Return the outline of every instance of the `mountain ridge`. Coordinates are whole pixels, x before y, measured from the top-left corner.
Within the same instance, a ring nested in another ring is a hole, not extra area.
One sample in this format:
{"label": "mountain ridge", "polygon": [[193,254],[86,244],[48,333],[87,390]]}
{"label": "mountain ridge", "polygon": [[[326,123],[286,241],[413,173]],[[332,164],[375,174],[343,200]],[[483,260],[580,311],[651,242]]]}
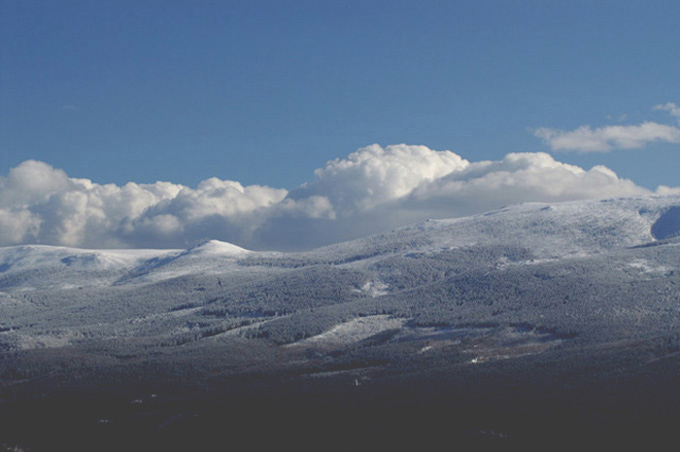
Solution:
{"label": "mountain ridge", "polygon": [[44,245],[22,245],[0,248],[0,277],[18,272],[29,272],[41,269],[59,269],[64,276],[70,272],[76,277],[82,273],[126,273],[139,276],[144,275],[154,280],[170,278],[201,271],[216,272],[235,268],[239,262],[290,259],[304,261],[329,262],[351,262],[395,252],[435,251],[466,246],[510,243],[520,244],[533,250],[543,259],[561,258],[568,255],[588,254],[617,247],[638,246],[661,239],[670,238],[680,234],[680,196],[644,197],[553,203],[524,203],[468,217],[430,220],[363,238],[299,252],[257,251],[247,250],[230,243],[216,240],[206,240],[185,250],[163,249],[111,249],[107,250],[83,249]]}

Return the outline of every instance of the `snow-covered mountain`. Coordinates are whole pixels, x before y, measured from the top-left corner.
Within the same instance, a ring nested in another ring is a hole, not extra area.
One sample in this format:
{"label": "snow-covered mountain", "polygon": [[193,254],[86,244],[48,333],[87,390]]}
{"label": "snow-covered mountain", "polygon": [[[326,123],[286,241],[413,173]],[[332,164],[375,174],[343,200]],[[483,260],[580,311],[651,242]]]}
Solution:
{"label": "snow-covered mountain", "polygon": [[[3,398],[26,397],[30,399],[55,391],[109,391],[113,386],[124,392],[139,385],[185,387],[206,391],[238,393],[266,374],[280,384],[373,391],[425,382],[426,387],[460,388],[455,400],[473,390],[498,392],[497,381],[556,383],[560,397],[574,385],[597,382],[597,391],[617,386],[621,375],[639,375],[653,366],[675,365],[680,343],[680,195],[542,204],[522,204],[466,218],[433,220],[353,241],[298,253],[249,251],[228,243],[210,240],[185,250],[85,250],[35,245],[0,248],[0,414]],[[658,370],[663,379],[671,371]]]}
{"label": "snow-covered mountain", "polygon": [[[635,276],[664,275],[673,270],[675,263],[648,257],[650,248],[635,248],[664,242],[668,246],[653,248],[677,250],[673,237],[680,235],[680,197],[653,197],[643,198],[518,205],[471,217],[446,220],[433,220],[374,236],[300,253],[253,252],[228,243],[211,240],[185,250],[85,250],[35,245],[0,248],[0,342],[7,350],[80,343],[86,338],[153,337],[162,342],[198,329],[229,333],[238,323],[240,336],[254,328],[244,324],[256,323],[259,329],[283,325],[288,317],[303,315],[303,310],[315,305],[325,311],[316,318],[305,319],[315,326],[301,328],[292,338],[335,329],[356,316],[350,312],[338,314],[342,306],[359,305],[377,312],[375,299],[388,306],[383,311],[399,317],[414,291],[450,290],[453,277],[476,272],[497,276],[529,266],[540,272],[566,265],[590,265],[605,258],[609,268],[640,271]],[[479,309],[468,318],[444,315],[436,321],[451,324],[479,318]],[[434,316],[427,305],[410,318]],[[386,318],[385,328],[393,328],[393,318]],[[622,255],[632,256],[630,262],[620,261]],[[69,338],[49,342],[48,337]],[[278,341],[289,341],[283,334]]]}
{"label": "snow-covered mountain", "polygon": [[568,202],[552,204],[530,203],[509,207],[477,216],[444,220],[433,220],[366,238],[329,246],[307,252],[291,253],[249,251],[229,243],[210,240],[185,250],[117,249],[109,250],[89,250],[39,245],[28,245],[0,248],[0,289],[5,290],[22,290],[53,285],[67,287],[94,280],[103,285],[119,281],[111,276],[142,275],[154,281],[183,275],[228,272],[243,269],[239,263],[263,260],[278,262],[291,260],[303,263],[315,263],[363,260],[371,256],[419,252],[431,252],[464,247],[499,245],[521,246],[531,250],[538,259],[554,259],[577,255],[588,255],[618,248],[640,245],[680,234],[680,199],[676,197],[650,197],[644,198]]}

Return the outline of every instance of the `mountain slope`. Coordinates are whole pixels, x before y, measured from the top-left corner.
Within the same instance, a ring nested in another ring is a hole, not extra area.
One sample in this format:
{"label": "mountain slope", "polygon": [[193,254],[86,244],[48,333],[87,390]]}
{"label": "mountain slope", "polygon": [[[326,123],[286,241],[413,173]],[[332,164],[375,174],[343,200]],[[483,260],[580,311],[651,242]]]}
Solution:
{"label": "mountain slope", "polygon": [[[88,391],[96,398],[111,391],[131,397],[129,390],[182,395],[193,402],[195,394],[219,395],[248,394],[246,405],[264,393],[295,399],[296,394],[333,394],[341,400],[392,400],[395,390],[416,398],[427,395],[460,404],[483,399],[488,403],[468,429],[488,421],[485,414],[527,402],[512,395],[519,386],[534,401],[559,400],[578,412],[571,422],[617,399],[636,406],[628,397],[637,381],[645,381],[656,414],[680,405],[680,392],[668,389],[668,381],[680,374],[680,196],[541,204],[525,204],[466,218],[430,221],[367,238],[297,253],[247,251],[227,243],[208,241],[187,250],[85,250],[36,246],[0,248],[0,398],[27,400],[44,395]],[[526,434],[509,416],[497,422],[509,432]],[[540,401],[537,406],[531,422],[541,421]],[[616,407],[606,415],[636,412]]]}

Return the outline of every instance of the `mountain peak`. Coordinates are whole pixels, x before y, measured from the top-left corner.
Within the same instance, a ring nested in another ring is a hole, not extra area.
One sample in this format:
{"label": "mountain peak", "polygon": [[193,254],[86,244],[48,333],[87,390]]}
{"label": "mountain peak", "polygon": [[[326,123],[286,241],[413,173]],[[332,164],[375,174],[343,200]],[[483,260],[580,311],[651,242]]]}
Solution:
{"label": "mountain peak", "polygon": [[233,244],[213,239],[214,240],[207,240],[192,247],[187,250],[187,254],[207,256],[237,256],[252,252]]}

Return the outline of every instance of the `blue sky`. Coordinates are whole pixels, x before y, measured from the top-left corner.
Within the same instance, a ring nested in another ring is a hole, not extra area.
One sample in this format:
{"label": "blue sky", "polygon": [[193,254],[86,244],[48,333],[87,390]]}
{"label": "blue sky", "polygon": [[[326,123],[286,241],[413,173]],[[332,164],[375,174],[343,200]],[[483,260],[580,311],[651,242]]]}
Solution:
{"label": "blue sky", "polygon": [[[313,170],[368,144],[421,144],[437,150],[449,149],[471,160],[497,159],[510,152],[550,150],[527,129],[546,127],[570,130],[582,125],[637,124],[645,120],[669,123],[668,115],[651,107],[680,100],[680,2],[664,1],[359,1],[75,1],[51,2],[1,0],[0,175],[27,158],[38,159],[65,170],[71,175],[106,183],[170,181],[192,185],[211,176],[290,189],[311,178]],[[594,154],[558,152],[556,158],[585,167],[601,163],[644,186],[677,185],[680,162],[680,144],[650,143],[645,148]]]}
{"label": "blue sky", "polygon": [[[662,186],[678,187],[680,162],[680,1],[300,1],[126,1],[62,1],[0,0],[0,227],[0,244],[45,243],[85,246],[183,246],[205,238],[218,238],[253,247],[276,247],[300,230],[315,238],[303,247],[356,236],[426,218],[462,215],[512,202],[565,200],[647,193]],[[150,185],[123,188],[128,181]],[[272,239],[273,230],[287,231]],[[389,147],[402,142],[412,147]]]}

